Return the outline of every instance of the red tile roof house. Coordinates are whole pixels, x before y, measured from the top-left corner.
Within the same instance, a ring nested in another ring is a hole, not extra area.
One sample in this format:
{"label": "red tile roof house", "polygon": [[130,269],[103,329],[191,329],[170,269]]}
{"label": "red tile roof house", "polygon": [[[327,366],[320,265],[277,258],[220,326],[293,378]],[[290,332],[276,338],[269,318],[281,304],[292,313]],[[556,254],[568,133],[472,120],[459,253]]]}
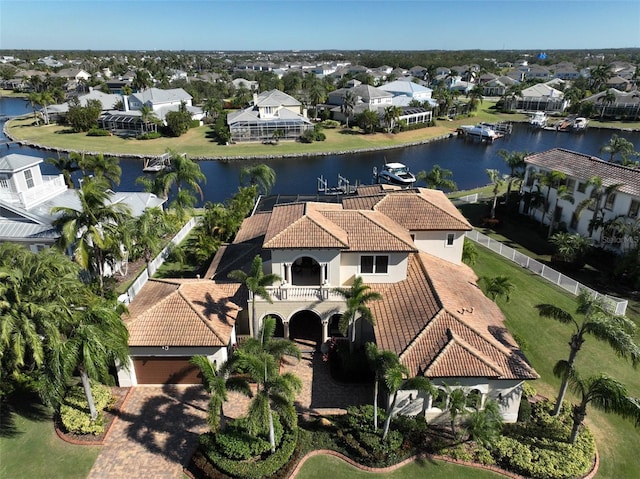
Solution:
{"label": "red tile roof house", "polygon": [[[375,341],[379,348],[395,352],[413,375],[424,375],[443,390],[444,384],[473,391],[481,408],[489,398],[499,401],[505,422],[516,422],[523,382],[538,377],[505,327],[503,313],[479,290],[474,272],[461,261],[464,233],[472,227],[441,191],[423,189],[401,190],[386,186],[375,185],[359,188],[356,195],[342,198],[340,203],[305,202],[275,205],[270,211],[256,213],[245,220],[233,243],[220,249],[206,276],[213,279],[211,289],[222,288],[227,296],[213,296],[223,301],[244,296],[244,300],[234,299],[243,309],[234,316],[239,334],[251,334],[252,317],[246,290],[227,276],[229,272],[238,269],[248,271],[254,255],[261,254],[265,273],[278,274],[283,279],[269,288],[272,304],[256,296],[256,313],[261,321],[267,314],[275,317],[278,324],[277,334],[292,339],[313,338],[319,346],[337,334],[336,324],[345,308],[344,298],[334,292],[337,287],[348,287],[356,276],[361,276],[368,286],[382,295],[382,299],[369,304],[377,322],[374,327],[356,322],[359,342]],[[399,399],[398,411],[405,414],[425,414],[428,420],[437,419],[446,409],[446,397],[434,398],[407,390]],[[146,327],[130,328],[133,337],[147,338]],[[132,320],[135,326],[137,296],[133,303]]]}

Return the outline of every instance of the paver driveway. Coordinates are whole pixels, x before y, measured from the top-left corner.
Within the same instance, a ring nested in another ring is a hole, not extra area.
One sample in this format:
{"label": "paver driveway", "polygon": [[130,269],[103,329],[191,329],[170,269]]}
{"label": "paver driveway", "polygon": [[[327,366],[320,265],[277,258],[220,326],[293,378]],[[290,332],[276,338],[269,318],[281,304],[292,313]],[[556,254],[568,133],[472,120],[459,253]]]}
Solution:
{"label": "paver driveway", "polygon": [[[134,478],[157,479],[182,479],[182,469],[197,446],[198,436],[207,430],[206,420],[207,394],[201,386],[145,386],[133,388],[121,414],[113,425],[105,444],[89,475],[88,479],[123,479]],[[331,379],[328,364],[322,361],[322,355],[311,346],[299,342],[302,352],[302,359],[285,365],[284,370],[293,372],[302,380],[303,389],[296,399],[296,406],[300,413],[327,414],[343,412],[348,405],[366,403],[372,399],[372,387],[368,385],[351,385],[339,384]],[[245,413],[248,400],[236,393],[231,392],[224,406],[224,412],[226,416],[235,418]]]}
{"label": "paver driveway", "polygon": [[197,445],[198,436],[207,429],[205,418],[207,399],[204,389],[200,386],[175,386],[156,387],[146,386],[133,388],[121,414],[116,420],[101,452],[88,476],[89,479],[121,479],[134,478],[157,479],[182,479],[182,468]]}

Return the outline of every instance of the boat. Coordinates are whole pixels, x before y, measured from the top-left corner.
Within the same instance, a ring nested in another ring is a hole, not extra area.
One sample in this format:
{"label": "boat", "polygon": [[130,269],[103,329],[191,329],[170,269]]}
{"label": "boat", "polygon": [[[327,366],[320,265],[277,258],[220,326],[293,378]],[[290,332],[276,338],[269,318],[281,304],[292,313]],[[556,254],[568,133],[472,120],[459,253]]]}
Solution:
{"label": "boat", "polygon": [[498,138],[502,137],[502,134],[497,133],[494,129],[487,125],[479,124],[477,125],[463,125],[459,127],[457,131],[459,136],[468,137],[474,138],[483,141],[491,142]]}
{"label": "boat", "polygon": [[534,113],[534,114],[529,120],[529,125],[535,128],[543,128],[547,125],[548,119],[547,115],[543,112],[542,111],[538,111]]}
{"label": "boat", "polygon": [[374,166],[374,176],[378,183],[385,183],[402,186],[411,186],[416,180],[415,176],[410,172],[407,166],[401,163],[394,162],[392,163],[386,163],[379,172]]}
{"label": "boat", "polygon": [[576,117],[573,122],[572,126],[573,130],[578,131],[582,131],[586,130],[588,123],[588,119],[587,119],[583,117]]}

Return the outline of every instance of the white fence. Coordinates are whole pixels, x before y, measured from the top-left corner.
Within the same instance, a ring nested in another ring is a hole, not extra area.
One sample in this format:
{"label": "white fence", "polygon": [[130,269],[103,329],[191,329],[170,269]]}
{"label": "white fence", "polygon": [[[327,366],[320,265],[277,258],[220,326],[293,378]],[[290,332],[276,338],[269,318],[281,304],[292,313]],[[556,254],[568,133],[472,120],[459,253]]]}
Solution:
{"label": "white fence", "polygon": [[521,253],[510,247],[483,234],[475,230],[466,232],[467,238],[491,250],[533,272],[541,276],[550,282],[575,295],[579,294],[581,290],[587,290],[596,298],[602,297],[611,307],[612,312],[618,315],[624,315],[629,301],[600,293],[561,273],[540,262]]}
{"label": "white fence", "polygon": [[142,288],[147,281],[157,270],[164,262],[171,252],[172,248],[180,243],[198,223],[198,218],[192,217],[171,240],[169,244],[152,260],[131,285],[128,289],[126,293],[122,294],[118,299],[123,303],[128,304],[133,300],[136,295]]}

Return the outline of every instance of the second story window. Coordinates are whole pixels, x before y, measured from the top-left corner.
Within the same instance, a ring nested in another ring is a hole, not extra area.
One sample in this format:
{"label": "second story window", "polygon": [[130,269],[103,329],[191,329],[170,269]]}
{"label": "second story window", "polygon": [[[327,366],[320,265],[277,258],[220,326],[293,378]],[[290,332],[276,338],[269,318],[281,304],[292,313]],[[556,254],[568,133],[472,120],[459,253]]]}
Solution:
{"label": "second story window", "polygon": [[446,246],[449,247],[453,246],[454,245],[455,235],[454,233],[448,233],[447,235],[446,242]]}
{"label": "second story window", "polygon": [[634,200],[632,200],[630,206],[627,217],[635,218],[637,217],[640,210],[640,201]]}
{"label": "second story window", "polygon": [[388,271],[388,256],[384,255],[362,255],[360,261],[360,274],[386,274]]}
{"label": "second story window", "polygon": [[587,184],[584,182],[579,182],[578,184],[577,191],[581,193],[585,193],[586,192],[586,188]]}
{"label": "second story window", "polygon": [[34,182],[31,170],[28,169],[24,171],[24,174],[26,182],[27,188],[29,188],[29,189],[34,187]]}
{"label": "second story window", "polygon": [[616,195],[617,194],[613,193],[607,196],[605,204],[605,209],[612,210],[615,202]]}

